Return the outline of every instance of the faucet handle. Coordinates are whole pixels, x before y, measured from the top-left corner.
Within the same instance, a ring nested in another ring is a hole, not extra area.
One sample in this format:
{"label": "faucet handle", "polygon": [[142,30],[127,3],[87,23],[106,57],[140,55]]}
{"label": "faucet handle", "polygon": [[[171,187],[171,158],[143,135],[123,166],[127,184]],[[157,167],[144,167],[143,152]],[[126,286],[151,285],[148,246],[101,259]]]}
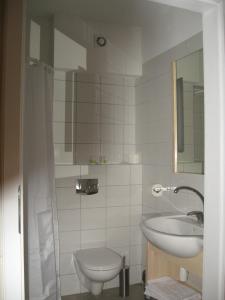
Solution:
{"label": "faucet handle", "polygon": [[187,215],[188,216],[196,216],[197,220],[200,224],[203,224],[204,222],[204,215],[202,211],[190,211],[192,212],[188,212]]}

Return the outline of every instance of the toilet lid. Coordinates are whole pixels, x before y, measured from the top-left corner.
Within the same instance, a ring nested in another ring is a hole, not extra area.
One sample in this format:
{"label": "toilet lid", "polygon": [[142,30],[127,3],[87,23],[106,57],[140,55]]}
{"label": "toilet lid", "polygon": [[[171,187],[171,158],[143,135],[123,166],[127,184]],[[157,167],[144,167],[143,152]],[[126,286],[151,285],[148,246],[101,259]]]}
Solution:
{"label": "toilet lid", "polygon": [[98,271],[104,270],[108,270],[116,268],[120,265],[122,261],[122,257],[114,251],[110,249],[106,248],[93,248],[89,249],[85,249],[79,250],[76,253],[76,257],[79,263],[83,264],[87,269],[94,270],[100,270]]}

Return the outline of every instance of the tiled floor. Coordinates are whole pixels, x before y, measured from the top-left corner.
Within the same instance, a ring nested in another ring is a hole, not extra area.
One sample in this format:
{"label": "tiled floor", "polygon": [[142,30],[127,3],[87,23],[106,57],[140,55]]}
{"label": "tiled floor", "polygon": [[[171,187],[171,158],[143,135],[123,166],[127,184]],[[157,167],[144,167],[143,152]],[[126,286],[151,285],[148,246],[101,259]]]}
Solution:
{"label": "tiled floor", "polygon": [[[122,298],[119,295],[119,290],[118,288],[115,288],[111,289],[103,290],[103,293],[99,296],[94,296],[89,293],[78,294],[76,295],[66,296],[62,297],[62,300],[97,300],[95,299],[102,300],[120,300],[124,298]],[[129,296],[125,298],[124,299],[129,300],[143,300],[144,298],[144,292],[143,285],[141,284],[134,284],[136,285],[131,285],[130,288]]]}

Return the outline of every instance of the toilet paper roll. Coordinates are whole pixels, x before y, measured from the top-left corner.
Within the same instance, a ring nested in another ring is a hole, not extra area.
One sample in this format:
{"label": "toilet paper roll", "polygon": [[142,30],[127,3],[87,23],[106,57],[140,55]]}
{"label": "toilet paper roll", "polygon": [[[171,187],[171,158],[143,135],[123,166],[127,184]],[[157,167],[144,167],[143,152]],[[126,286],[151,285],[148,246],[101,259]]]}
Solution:
{"label": "toilet paper roll", "polygon": [[180,272],[179,277],[181,282],[186,282],[188,280],[188,276],[189,274],[188,270],[184,269],[186,268],[181,267],[180,270]]}

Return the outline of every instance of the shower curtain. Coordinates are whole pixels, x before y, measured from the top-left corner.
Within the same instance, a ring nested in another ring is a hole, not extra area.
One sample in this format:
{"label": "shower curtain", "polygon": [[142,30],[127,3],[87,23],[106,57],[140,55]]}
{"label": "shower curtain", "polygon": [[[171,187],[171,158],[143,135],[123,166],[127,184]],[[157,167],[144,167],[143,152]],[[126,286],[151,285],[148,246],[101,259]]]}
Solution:
{"label": "shower curtain", "polygon": [[58,242],[58,235],[54,179],[54,158],[52,120],[53,100],[53,72],[49,67],[39,63],[27,66],[26,94],[24,106],[24,159],[24,196],[27,204],[27,236],[28,234],[27,248],[28,282],[29,282],[27,294],[30,300],[60,300],[58,271],[59,267],[58,259],[59,255]]}

